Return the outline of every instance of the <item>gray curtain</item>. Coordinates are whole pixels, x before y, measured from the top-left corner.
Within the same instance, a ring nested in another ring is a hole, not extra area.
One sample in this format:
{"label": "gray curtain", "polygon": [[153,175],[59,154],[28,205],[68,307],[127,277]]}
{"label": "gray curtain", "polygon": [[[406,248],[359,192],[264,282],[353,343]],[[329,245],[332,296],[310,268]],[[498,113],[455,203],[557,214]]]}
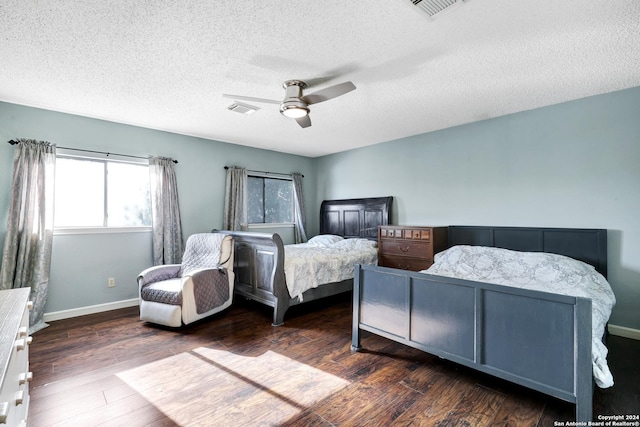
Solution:
{"label": "gray curtain", "polygon": [[175,172],[175,163],[173,159],[164,157],[150,157],[149,164],[151,192],[153,238],[153,259],[154,265],[171,264],[180,264],[184,249],[184,244],[179,206],[177,182]]}
{"label": "gray curtain", "polygon": [[53,234],[54,194],[55,164],[55,146],[47,142],[23,139],[19,139],[15,150],[13,166],[13,176],[7,225],[0,277],[0,290],[31,287],[31,300],[34,306],[30,312],[30,331],[34,332],[48,326],[43,320],[44,310],[47,299],[49,283]]}
{"label": "gray curtain", "polygon": [[302,180],[303,176],[299,173],[292,173],[293,186],[294,192],[294,203],[295,207],[294,212],[295,217],[294,220],[295,223],[294,228],[295,243],[303,243],[307,241],[306,230],[305,232],[306,222]]}
{"label": "gray curtain", "polygon": [[237,231],[246,230],[248,225],[247,206],[247,186],[248,176],[246,168],[236,167],[228,167],[226,175],[226,185],[224,209],[223,224],[223,229],[228,230],[235,230]]}

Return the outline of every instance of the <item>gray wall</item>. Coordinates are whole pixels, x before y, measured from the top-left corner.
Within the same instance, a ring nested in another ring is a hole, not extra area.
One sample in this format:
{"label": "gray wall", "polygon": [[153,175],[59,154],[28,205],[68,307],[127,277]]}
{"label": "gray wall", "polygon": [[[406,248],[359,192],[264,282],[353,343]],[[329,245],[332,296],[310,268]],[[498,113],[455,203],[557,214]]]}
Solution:
{"label": "gray wall", "polygon": [[[305,202],[313,213],[317,211],[314,159],[163,132],[0,102],[0,246],[4,244],[14,148],[5,142],[20,137],[48,141],[61,146],[143,156],[152,155],[168,156],[179,160],[176,169],[183,226],[185,236],[222,227],[225,180],[224,165],[240,165],[249,169],[284,173],[299,172],[304,175]],[[48,313],[129,299],[137,297],[136,276],[143,269],[151,265],[151,233],[117,233],[119,234],[55,235],[54,240],[49,298],[45,311]],[[309,231],[316,234],[318,227],[317,221],[310,220]],[[108,277],[116,278],[116,288],[107,288]]]}
{"label": "gray wall", "polygon": [[318,159],[318,199],[378,196],[394,195],[393,223],[405,225],[481,225],[609,228],[609,279],[618,301],[611,318],[611,324],[640,329],[640,188],[640,88],[627,90],[488,120],[328,156]]}
{"label": "gray wall", "polygon": [[[407,138],[316,159],[312,159],[156,131],[4,103],[0,103],[0,245],[4,242],[13,150],[5,141],[13,138],[24,137],[51,141],[60,145],[138,155],[163,155],[179,159],[177,170],[185,235],[221,227],[224,184],[224,165],[236,164],[253,169],[287,173],[295,170],[304,173],[309,235],[318,233],[317,213],[321,200],[354,197],[395,196],[393,218],[395,224],[432,225],[495,225],[609,228],[609,279],[618,299],[611,320],[612,324],[640,330],[640,227],[637,219],[640,208],[640,121],[640,87]],[[46,311],[51,312],[121,300],[136,297],[135,275],[151,263],[151,239],[147,233],[55,237],[50,298]],[[116,277],[117,288],[107,289],[107,277]]]}

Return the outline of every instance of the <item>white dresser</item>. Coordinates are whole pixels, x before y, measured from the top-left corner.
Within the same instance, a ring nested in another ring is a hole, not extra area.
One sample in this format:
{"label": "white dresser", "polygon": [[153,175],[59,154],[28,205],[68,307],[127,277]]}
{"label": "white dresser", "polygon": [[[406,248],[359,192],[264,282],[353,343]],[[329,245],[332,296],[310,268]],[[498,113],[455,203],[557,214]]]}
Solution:
{"label": "white dresser", "polygon": [[31,305],[29,301],[30,291],[29,287],[21,289],[7,290],[0,291],[0,370],[2,382],[0,386],[0,426],[26,426],[27,422],[29,399],[29,383],[33,374],[29,371],[28,348],[31,341],[28,330],[29,322],[29,309]]}

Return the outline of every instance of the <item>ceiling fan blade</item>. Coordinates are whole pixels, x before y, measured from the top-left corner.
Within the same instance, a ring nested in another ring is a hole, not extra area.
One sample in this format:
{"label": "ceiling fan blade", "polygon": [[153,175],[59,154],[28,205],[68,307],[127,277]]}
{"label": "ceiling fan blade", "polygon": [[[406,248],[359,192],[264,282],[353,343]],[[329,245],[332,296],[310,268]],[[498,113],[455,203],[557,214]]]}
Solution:
{"label": "ceiling fan blade", "polygon": [[311,125],[311,121],[309,115],[308,115],[298,118],[295,119],[298,124],[303,128],[310,127]]}
{"label": "ceiling fan blade", "polygon": [[221,95],[226,98],[232,98],[230,99],[249,101],[265,103],[276,104],[280,104],[283,102],[280,100],[275,100],[259,98],[244,96],[225,94]]}
{"label": "ceiling fan blade", "polygon": [[344,82],[315,92],[308,95],[303,96],[303,98],[308,105],[314,104],[335,98],[356,89],[356,87],[353,83],[349,81],[350,82]]}
{"label": "ceiling fan blade", "polygon": [[344,75],[357,71],[358,67],[354,64],[345,64],[345,65],[329,70],[314,78],[302,78],[301,80],[305,82],[308,87],[314,87],[323,85],[333,81],[337,80]]}

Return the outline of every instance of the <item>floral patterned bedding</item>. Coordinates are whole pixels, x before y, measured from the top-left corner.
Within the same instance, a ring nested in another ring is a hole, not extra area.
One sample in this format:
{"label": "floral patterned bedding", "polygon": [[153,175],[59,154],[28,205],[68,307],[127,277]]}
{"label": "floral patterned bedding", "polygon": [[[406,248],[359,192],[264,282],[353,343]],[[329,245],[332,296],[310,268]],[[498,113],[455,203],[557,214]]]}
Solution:
{"label": "floral patterned bedding", "polygon": [[321,285],[354,278],[354,264],[360,264],[377,265],[377,242],[366,239],[354,238],[345,239],[339,236],[331,235],[320,235],[312,238],[306,243],[291,245],[285,245],[285,257],[284,266],[286,283],[291,297],[303,300],[302,294],[307,290]]}
{"label": "floral patterned bedding", "polygon": [[567,295],[585,297],[592,299],[592,353],[594,378],[598,387],[605,388],[613,385],[613,378],[606,362],[607,349],[601,340],[612,309],[616,301],[612,289],[604,277],[592,266],[565,256],[555,254],[535,252],[521,252],[489,247],[460,245],[434,255],[434,265],[422,272],[438,275]]}

